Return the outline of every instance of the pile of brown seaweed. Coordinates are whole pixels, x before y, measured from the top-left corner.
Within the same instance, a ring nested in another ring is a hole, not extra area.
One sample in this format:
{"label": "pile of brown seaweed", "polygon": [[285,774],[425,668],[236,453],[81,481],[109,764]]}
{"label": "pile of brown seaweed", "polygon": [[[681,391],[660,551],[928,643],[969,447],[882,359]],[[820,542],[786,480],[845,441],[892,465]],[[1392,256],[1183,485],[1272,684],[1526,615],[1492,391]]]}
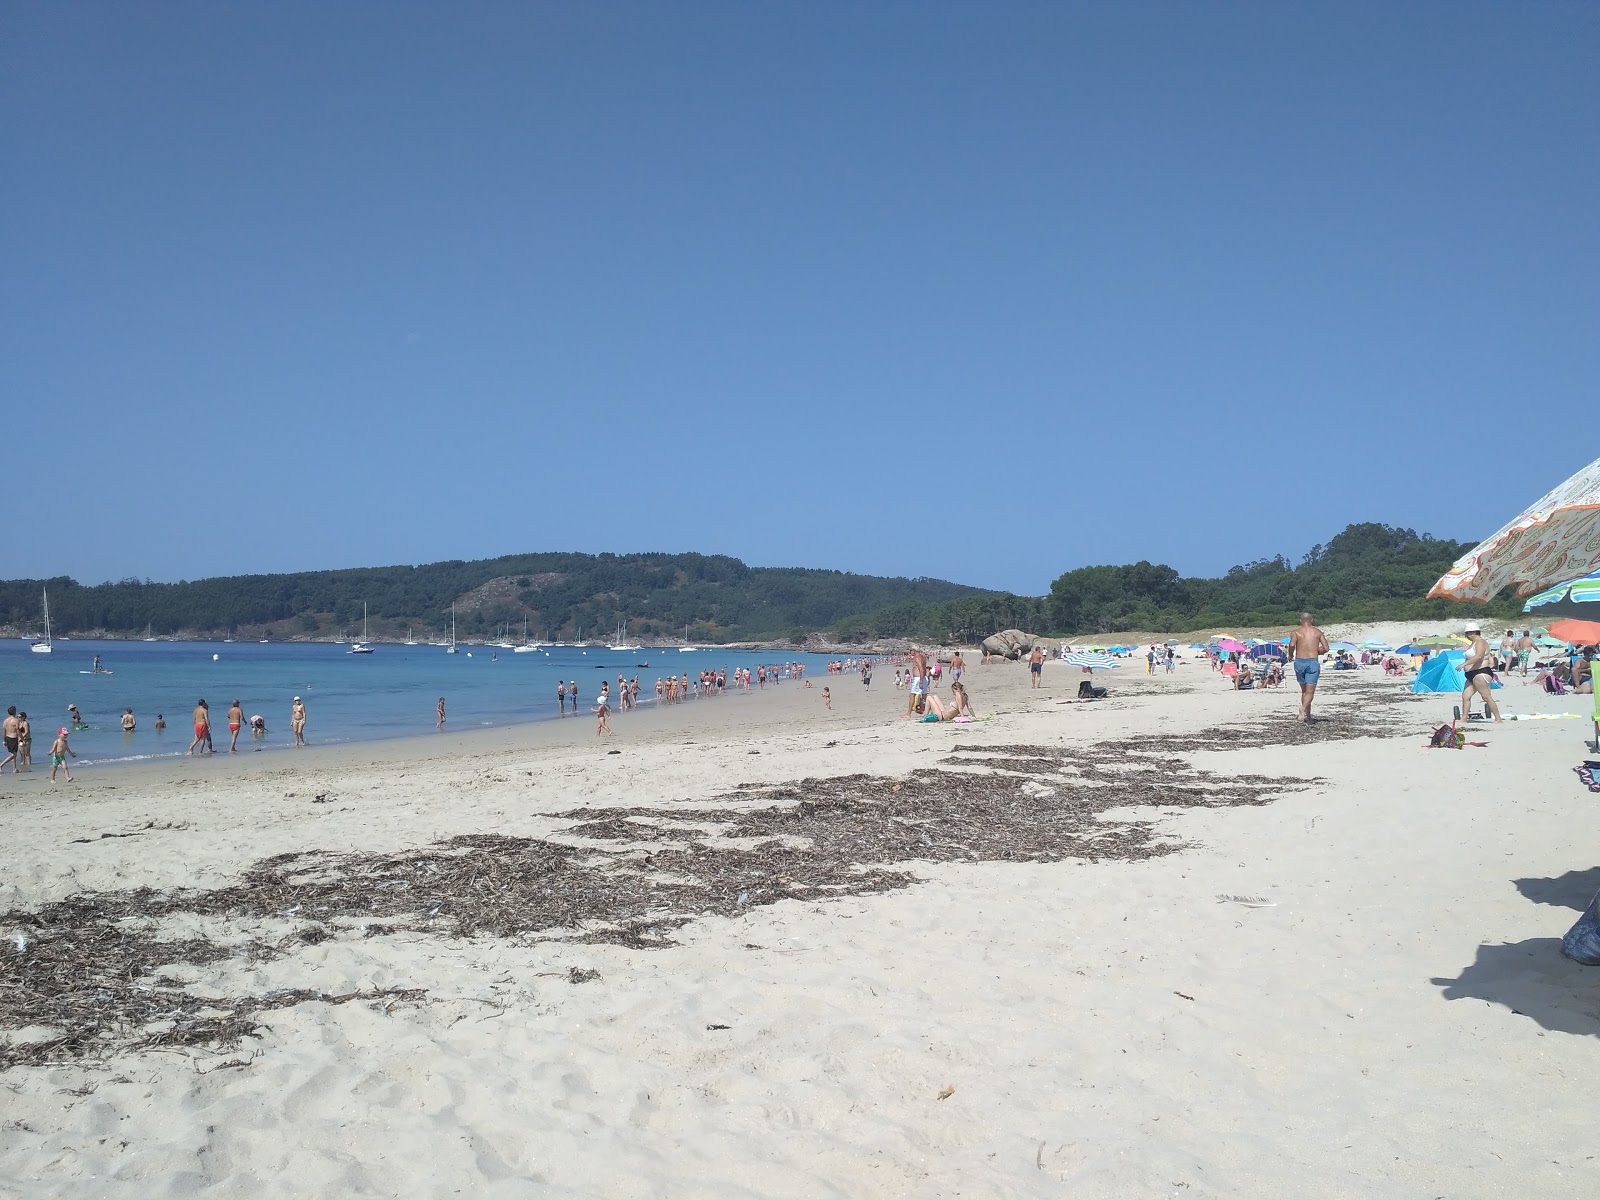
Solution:
{"label": "pile of brown seaweed", "polygon": [[[782,900],[855,896],[913,886],[917,863],[1142,859],[1174,852],[1181,844],[1126,813],[1127,808],[1260,805],[1308,780],[1203,773],[1178,758],[1182,751],[1303,742],[1380,732],[1349,715],[1306,726],[1287,720],[1248,729],[1218,729],[1191,736],[1123,739],[1085,746],[962,746],[940,765],[900,779],[855,775],[741,789],[708,804],[571,810],[557,840],[475,834],[400,853],[298,853],[261,860],[225,889],[84,893],[40,908],[0,915],[10,940],[0,951],[0,1069],[174,1044],[229,1048],[260,1031],[259,1013],[308,1001],[421,999],[419,990],[394,990],[330,995],[302,989],[238,996],[207,995],[161,974],[163,967],[275,959],[320,942],[415,930],[444,937],[528,937],[649,947],[670,946],[670,931],[706,913],[730,917]],[[163,938],[161,928],[177,918],[212,935]],[[272,942],[244,932],[277,921],[295,927]]]}

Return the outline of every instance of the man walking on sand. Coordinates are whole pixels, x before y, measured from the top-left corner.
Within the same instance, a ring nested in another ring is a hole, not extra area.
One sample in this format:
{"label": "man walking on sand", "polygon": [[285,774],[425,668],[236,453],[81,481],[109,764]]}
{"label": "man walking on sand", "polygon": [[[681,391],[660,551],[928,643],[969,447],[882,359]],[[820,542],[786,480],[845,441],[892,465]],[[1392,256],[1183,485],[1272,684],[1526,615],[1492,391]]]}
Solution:
{"label": "man walking on sand", "polygon": [[1320,674],[1321,656],[1329,651],[1329,644],[1323,632],[1314,625],[1310,612],[1301,612],[1299,626],[1290,634],[1289,647],[1294,663],[1295,676],[1301,688],[1301,701],[1298,720],[1307,723],[1311,722],[1311,708]]}
{"label": "man walking on sand", "polygon": [[1492,695],[1491,688],[1495,673],[1490,662],[1490,647],[1482,635],[1480,626],[1476,623],[1471,623],[1462,631],[1472,642],[1462,666],[1465,682],[1460,704],[1461,720],[1471,720],[1471,701],[1474,695],[1481,696],[1486,712],[1497,723],[1502,721],[1498,706]]}
{"label": "man walking on sand", "polygon": [[1537,647],[1531,636],[1531,631],[1525,629],[1524,633],[1517,643],[1518,656],[1520,661],[1521,676],[1526,677],[1535,655]]}
{"label": "man walking on sand", "polygon": [[1036,644],[1033,648],[1029,658],[1030,667],[1031,689],[1041,688],[1042,683],[1042,668],[1045,656],[1041,647]]}

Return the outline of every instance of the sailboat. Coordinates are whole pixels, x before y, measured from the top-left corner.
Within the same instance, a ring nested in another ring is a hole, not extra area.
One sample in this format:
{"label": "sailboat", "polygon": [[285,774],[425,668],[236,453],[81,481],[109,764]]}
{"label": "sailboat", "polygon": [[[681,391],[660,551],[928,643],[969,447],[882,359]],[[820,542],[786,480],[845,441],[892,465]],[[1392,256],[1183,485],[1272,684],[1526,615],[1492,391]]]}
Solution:
{"label": "sailboat", "polygon": [[636,652],[642,648],[638,646],[626,644],[626,629],[628,622],[624,621],[617,627],[615,643],[607,647],[609,650],[623,652]]}
{"label": "sailboat", "polygon": [[368,632],[368,623],[367,602],[363,603],[363,638],[351,646],[348,653],[365,655],[374,653],[374,648],[367,644]]}
{"label": "sailboat", "polygon": [[52,653],[52,642],[48,603],[48,596],[47,589],[43,589],[44,620],[46,628],[45,639],[41,642],[35,642],[30,648],[32,652],[47,654]]}
{"label": "sailboat", "polygon": [[445,648],[446,654],[457,654],[455,610],[455,604],[452,602],[451,611],[451,631],[449,643]]}
{"label": "sailboat", "polygon": [[414,639],[412,633],[412,628],[408,623],[407,638],[403,644],[409,646],[413,646],[417,644]]}
{"label": "sailboat", "polygon": [[689,630],[690,626],[687,622],[685,626],[684,644],[678,648],[678,653],[696,652],[698,648],[689,644]]}
{"label": "sailboat", "polygon": [[540,651],[541,647],[535,643],[530,643],[528,639],[528,623],[525,619],[524,626],[524,635],[522,644],[514,647],[514,653],[527,653]]}
{"label": "sailboat", "polygon": [[502,648],[510,650],[515,650],[515,646],[509,642],[509,622],[503,625],[499,641],[492,644],[495,648]]}
{"label": "sailboat", "polygon": [[147,628],[146,633],[142,640],[144,642],[152,642],[156,641],[153,635],[153,622],[147,622]]}

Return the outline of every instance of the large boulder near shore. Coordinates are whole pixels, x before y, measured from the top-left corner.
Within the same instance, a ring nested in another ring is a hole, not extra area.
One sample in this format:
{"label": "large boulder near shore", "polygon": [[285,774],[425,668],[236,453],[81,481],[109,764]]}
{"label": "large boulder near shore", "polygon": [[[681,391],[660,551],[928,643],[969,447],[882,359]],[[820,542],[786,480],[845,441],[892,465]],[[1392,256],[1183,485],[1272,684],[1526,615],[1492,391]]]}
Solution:
{"label": "large boulder near shore", "polygon": [[983,640],[982,648],[987,654],[1016,660],[1028,654],[1037,646],[1052,654],[1061,646],[1059,640],[1014,629],[1008,629],[999,632]]}

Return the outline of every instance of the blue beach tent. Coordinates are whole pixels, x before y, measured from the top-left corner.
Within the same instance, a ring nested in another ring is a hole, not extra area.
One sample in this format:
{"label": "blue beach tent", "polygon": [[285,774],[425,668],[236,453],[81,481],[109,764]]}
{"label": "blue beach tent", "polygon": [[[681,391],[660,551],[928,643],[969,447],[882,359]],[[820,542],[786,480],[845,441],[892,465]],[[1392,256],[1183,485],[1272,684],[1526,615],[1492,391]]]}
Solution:
{"label": "blue beach tent", "polygon": [[[1465,679],[1461,664],[1466,656],[1461,651],[1448,651],[1433,656],[1421,665],[1411,689],[1414,693],[1459,693],[1465,688]],[[1502,685],[1497,681],[1491,681],[1491,687],[1498,690]]]}

